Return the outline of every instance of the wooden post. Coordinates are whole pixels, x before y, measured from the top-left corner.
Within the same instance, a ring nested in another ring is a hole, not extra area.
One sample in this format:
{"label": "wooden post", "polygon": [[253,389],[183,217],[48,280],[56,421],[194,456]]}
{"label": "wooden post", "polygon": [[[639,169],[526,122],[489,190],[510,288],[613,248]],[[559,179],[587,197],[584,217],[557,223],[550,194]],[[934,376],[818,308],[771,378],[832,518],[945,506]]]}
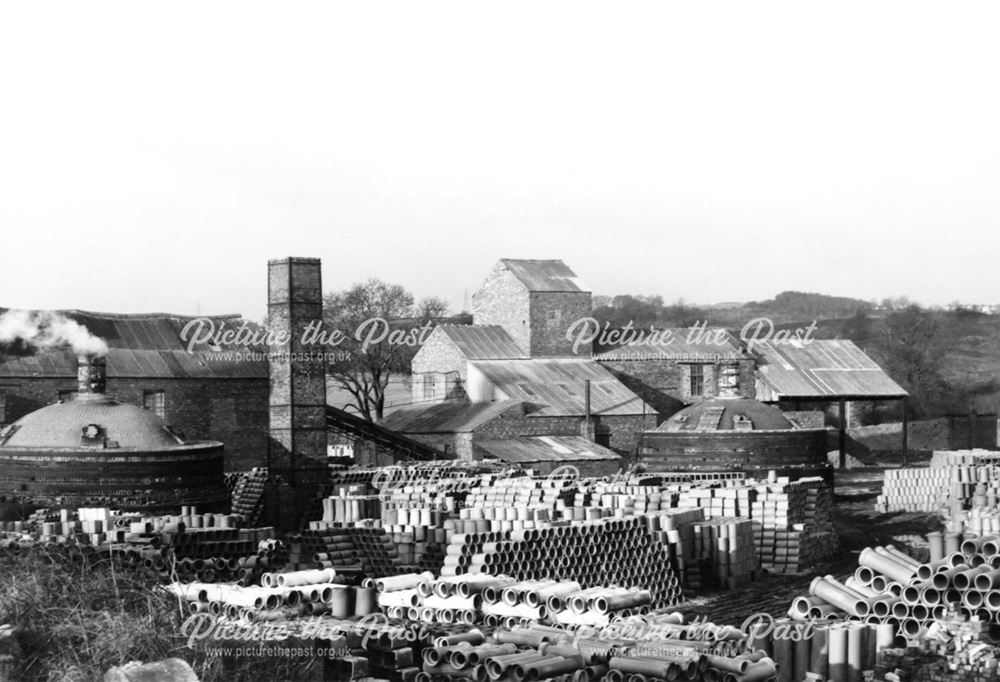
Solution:
{"label": "wooden post", "polygon": [[902,439],[903,461],[903,466],[907,466],[908,462],[908,425],[907,402],[907,397],[902,397]]}
{"label": "wooden post", "polygon": [[846,468],[846,401],[842,397],[839,401],[839,466],[842,470]]}

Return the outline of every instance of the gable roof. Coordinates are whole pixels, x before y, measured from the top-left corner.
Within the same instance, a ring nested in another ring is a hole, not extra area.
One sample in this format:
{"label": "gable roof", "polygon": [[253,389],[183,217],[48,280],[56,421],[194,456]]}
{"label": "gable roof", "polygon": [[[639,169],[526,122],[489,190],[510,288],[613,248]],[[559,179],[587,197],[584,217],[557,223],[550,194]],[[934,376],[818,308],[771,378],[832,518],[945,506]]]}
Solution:
{"label": "gable roof", "polygon": [[539,416],[583,416],[585,412],[584,382],[591,381],[591,413],[595,415],[626,415],[657,414],[654,410],[598,363],[589,359],[567,358],[544,358],[546,359],[477,361],[469,363],[510,400],[520,400],[538,405],[539,410],[533,414]]}
{"label": "gable roof", "polygon": [[756,342],[751,349],[758,362],[757,371],[758,399],[767,401],[782,398],[850,398],[855,399],[898,398],[908,396],[907,392],[895,382],[870,358],[850,340],[816,340],[807,342],[790,341],[779,344]]}
{"label": "gable roof", "polygon": [[[598,353],[593,358],[599,361],[632,360],[664,360],[678,362],[716,362],[722,359],[735,359],[746,356],[740,349],[740,344],[732,334],[724,330],[719,336],[719,343],[705,334],[698,336],[694,328],[664,328],[656,330],[657,334],[656,338],[647,336],[647,341],[638,340]],[[708,333],[716,332],[709,328]]]}
{"label": "gable roof", "polygon": [[579,436],[523,436],[509,439],[491,439],[476,441],[473,447],[488,457],[494,457],[508,463],[520,463],[568,461],[620,460],[620,456],[613,451]]}
{"label": "gable roof", "polygon": [[529,406],[522,402],[510,400],[487,403],[473,403],[466,400],[448,400],[438,403],[401,408],[386,417],[378,424],[382,427],[401,433],[446,433],[469,432],[509,411],[517,409],[523,413]]}
{"label": "gable roof", "polygon": [[501,263],[531,292],[590,292],[573,271],[560,260],[535,260],[501,259]]}
{"label": "gable roof", "polygon": [[441,324],[437,328],[455,344],[467,359],[471,360],[529,358],[528,354],[522,350],[502,327],[494,325],[461,325]]}
{"label": "gable roof", "polygon": [[[103,339],[108,346],[107,373],[109,377],[208,378],[267,378],[268,365],[264,355],[267,349],[241,346],[228,348],[232,353],[250,351],[250,359],[240,355],[225,356],[211,351],[207,343],[196,344],[194,353],[188,353],[187,342],[180,336],[186,324],[199,319],[211,320],[215,325],[237,326],[244,320],[237,315],[190,317],[158,313],[134,315],[67,310],[57,312],[87,328],[90,333]],[[69,349],[38,350],[19,346],[0,352],[0,376],[17,377],[48,376],[52,377],[77,376],[77,355]]]}

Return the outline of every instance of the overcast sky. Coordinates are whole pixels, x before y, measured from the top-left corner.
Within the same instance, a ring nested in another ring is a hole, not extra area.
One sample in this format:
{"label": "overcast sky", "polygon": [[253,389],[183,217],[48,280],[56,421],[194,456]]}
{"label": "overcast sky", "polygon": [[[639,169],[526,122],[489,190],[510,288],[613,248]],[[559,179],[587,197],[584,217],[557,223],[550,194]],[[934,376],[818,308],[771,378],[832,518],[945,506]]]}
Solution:
{"label": "overcast sky", "polygon": [[403,284],[418,296],[441,295],[458,310],[498,258],[562,258],[598,294],[653,294],[699,302],[761,299],[790,288],[871,299],[904,294],[925,303],[1000,302],[997,269],[1000,214],[1000,12],[989,3],[601,3],[358,2],[352,3],[5,3],[0,19],[0,306],[142,312],[265,314],[267,259],[289,255],[322,257],[325,289],[339,289],[372,275]]}

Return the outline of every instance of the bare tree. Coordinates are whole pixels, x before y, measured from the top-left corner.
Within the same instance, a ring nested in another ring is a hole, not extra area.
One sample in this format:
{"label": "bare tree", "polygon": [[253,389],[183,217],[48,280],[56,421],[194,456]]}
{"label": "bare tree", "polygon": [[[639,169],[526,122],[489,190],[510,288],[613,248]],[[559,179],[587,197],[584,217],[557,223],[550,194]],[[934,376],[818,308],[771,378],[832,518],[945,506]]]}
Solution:
{"label": "bare tree", "polygon": [[423,299],[417,303],[414,313],[416,318],[423,323],[435,321],[448,315],[450,305],[442,298],[434,296],[430,296]]}
{"label": "bare tree", "polygon": [[393,372],[408,372],[410,361],[416,350],[415,346],[399,342],[399,332],[413,331],[413,295],[400,285],[387,283],[377,278],[356,284],[346,291],[331,293],[324,298],[324,321],[327,328],[340,330],[345,339],[339,347],[345,357],[328,364],[328,375],[339,385],[350,393],[354,399],[353,405],[363,417],[371,421],[380,420],[383,416],[386,390]]}

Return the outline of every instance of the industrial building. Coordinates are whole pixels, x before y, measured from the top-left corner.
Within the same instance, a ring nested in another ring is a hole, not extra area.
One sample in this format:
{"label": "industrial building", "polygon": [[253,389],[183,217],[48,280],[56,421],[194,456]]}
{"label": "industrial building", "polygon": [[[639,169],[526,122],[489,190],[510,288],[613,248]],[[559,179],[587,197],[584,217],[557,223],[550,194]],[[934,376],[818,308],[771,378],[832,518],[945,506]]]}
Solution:
{"label": "industrial building", "polygon": [[207,511],[229,511],[229,494],[223,482],[223,443],[189,439],[148,409],[113,400],[105,393],[105,364],[102,358],[83,356],[79,360],[77,389],[71,398],[37,409],[0,430],[0,515],[20,512],[22,506],[81,507],[109,506],[130,511],[156,512],[175,509],[183,505],[197,505]]}
{"label": "industrial building", "polygon": [[[200,342],[191,349],[181,332],[195,319],[206,319],[218,326],[238,326],[243,320],[237,316],[198,318],[164,314],[127,315],[68,310],[58,314],[81,325],[107,343],[107,396],[122,403],[144,407],[193,439],[209,439],[226,443],[226,470],[238,471],[265,464],[267,453],[268,366],[264,356],[233,354],[228,357]],[[77,354],[69,347],[41,349],[14,342],[0,354],[0,425],[9,424],[44,406],[71,399],[77,390]],[[242,347],[228,350],[245,351]]]}
{"label": "industrial building", "polygon": [[382,421],[381,425],[463,459],[477,459],[487,455],[478,442],[543,436],[578,437],[619,454],[634,455],[639,433],[657,424],[657,410],[591,357],[591,346],[576,347],[568,332],[575,321],[590,316],[592,295],[572,270],[559,260],[525,260],[503,259],[497,263],[473,297],[473,326],[439,325],[412,360],[413,406],[397,410]]}

